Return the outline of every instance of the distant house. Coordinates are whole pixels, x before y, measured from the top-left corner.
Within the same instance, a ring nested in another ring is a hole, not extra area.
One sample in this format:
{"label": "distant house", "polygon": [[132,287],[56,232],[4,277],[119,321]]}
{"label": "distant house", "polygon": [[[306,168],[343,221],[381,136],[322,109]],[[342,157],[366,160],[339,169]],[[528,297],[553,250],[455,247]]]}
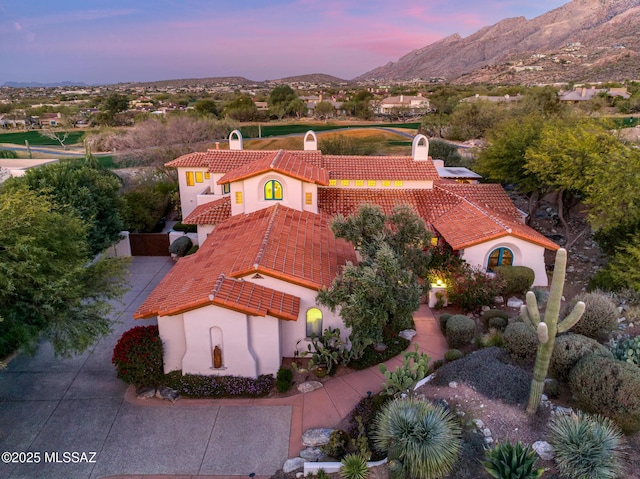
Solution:
{"label": "distant house", "polygon": [[62,117],[62,113],[43,113],[39,118],[39,124],[44,127],[54,127],[59,125],[61,121]]}
{"label": "distant house", "polygon": [[526,265],[535,271],[534,285],[547,286],[544,250],[556,250],[558,245],[524,224],[521,215],[499,184],[461,184],[442,178],[429,155],[429,140],[421,134],[414,139],[411,156],[384,157],[325,155],[317,149],[317,135],[311,131],[304,136],[304,150],[243,151],[241,135],[236,129],[229,137],[229,150],[216,149],[184,155],[165,165],[177,169],[184,224],[197,224],[200,249],[194,254],[180,259],[134,314],[137,319],[156,317],[164,349],[164,370],[207,375],[237,375],[250,377],[276,373],[283,357],[292,357],[309,346],[312,334],[319,334],[327,327],[340,327],[345,340],[348,333],[338,313],[315,303],[318,289],[328,287],[346,263],[359,261],[352,244],[334,237],[328,223],[335,214],[349,215],[363,204],[376,204],[388,213],[397,205],[409,205],[422,217],[437,241],[447,245],[472,266],[488,269],[500,264]]}
{"label": "distant house", "polygon": [[494,103],[507,103],[514,102],[522,100],[523,95],[509,95],[509,94],[498,96],[492,96],[482,95],[476,94],[476,95],[469,97],[464,98],[459,101],[463,102],[488,101]]}
{"label": "distant house", "polygon": [[408,112],[417,114],[421,113],[425,113],[430,109],[430,104],[428,99],[420,94],[417,96],[401,95],[388,97],[382,100],[378,108],[378,113],[382,115],[388,115],[400,112]]}

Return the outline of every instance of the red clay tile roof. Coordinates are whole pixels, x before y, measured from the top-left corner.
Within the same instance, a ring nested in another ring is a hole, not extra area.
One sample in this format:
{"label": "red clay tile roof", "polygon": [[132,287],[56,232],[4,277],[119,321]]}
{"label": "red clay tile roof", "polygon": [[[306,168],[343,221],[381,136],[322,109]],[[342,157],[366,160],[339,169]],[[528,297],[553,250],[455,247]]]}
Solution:
{"label": "red clay tile roof", "polygon": [[[253,162],[257,160],[261,160],[277,153],[276,150],[265,151],[255,150],[218,150],[212,149],[205,152],[199,152],[187,154],[180,157],[165,164],[168,167],[206,167],[210,173],[222,173],[224,174]],[[321,162],[322,155],[320,151],[294,151],[294,155],[317,167],[322,167]]]}
{"label": "red clay tile roof", "polygon": [[[271,207],[248,214],[237,215],[217,225],[197,253],[180,259],[136,312],[134,318],[144,318],[159,315],[173,315],[222,300],[217,295],[229,288],[230,283],[223,289],[218,287],[222,275],[229,281],[236,281],[245,276],[255,273],[274,277],[312,289],[328,286],[347,261],[357,262],[354,248],[344,240],[334,238],[328,225],[328,219],[326,215],[297,211],[277,204]],[[256,307],[255,300],[245,294],[234,301],[224,300],[224,306],[244,312],[253,311]],[[260,293],[262,304],[266,304],[265,296],[274,297],[281,293],[265,287]],[[283,304],[290,304],[294,297],[289,295],[282,298]],[[278,312],[283,318],[291,309],[286,309]]]}
{"label": "red clay tile roof", "polygon": [[[427,222],[427,227],[441,235],[447,243],[457,250],[503,236],[512,235],[552,250],[558,249],[558,245],[521,222],[519,214],[500,185],[464,185],[460,188],[447,186],[435,186],[433,190],[417,189],[372,189],[318,188],[318,208],[328,214],[350,215],[363,203],[379,205],[388,214],[394,206],[402,204],[410,205]],[[484,205],[479,206],[464,195],[469,192],[471,197]]]}
{"label": "red clay tile roof", "polygon": [[216,225],[230,218],[231,216],[231,204],[229,195],[217,200],[197,206],[182,222],[185,224],[208,225]]}
{"label": "red clay tile roof", "polygon": [[439,176],[432,161],[416,161],[410,156],[344,156],[322,155],[322,167],[328,170],[331,179],[345,179],[400,180],[408,181],[413,180],[437,180]]}
{"label": "red clay tile roof", "polygon": [[294,152],[281,150],[280,151],[271,153],[258,160],[248,163],[225,174],[218,182],[218,184],[228,183],[241,180],[247,178],[269,171],[275,171],[306,182],[322,185],[328,185],[328,174],[327,170],[320,168],[306,161]]}

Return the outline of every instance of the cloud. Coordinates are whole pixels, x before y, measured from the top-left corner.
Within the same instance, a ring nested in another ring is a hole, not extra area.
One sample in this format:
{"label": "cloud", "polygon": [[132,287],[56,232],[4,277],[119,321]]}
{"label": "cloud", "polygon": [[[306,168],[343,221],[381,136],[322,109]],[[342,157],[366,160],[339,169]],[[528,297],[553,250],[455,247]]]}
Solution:
{"label": "cloud", "polygon": [[18,31],[22,31],[23,27],[22,26],[19,22],[15,22],[14,25],[15,30]]}

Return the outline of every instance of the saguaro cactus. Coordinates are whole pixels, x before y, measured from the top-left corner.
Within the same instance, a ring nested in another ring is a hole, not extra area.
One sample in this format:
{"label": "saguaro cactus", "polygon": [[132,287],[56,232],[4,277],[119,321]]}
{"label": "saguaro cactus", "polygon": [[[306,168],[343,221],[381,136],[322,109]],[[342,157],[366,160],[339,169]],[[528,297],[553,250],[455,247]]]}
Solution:
{"label": "saguaro cactus", "polygon": [[540,402],[549,365],[555,342],[556,335],[567,331],[578,322],[585,310],[584,302],[578,302],[568,316],[561,321],[558,321],[560,310],[566,271],[567,251],[562,248],[556,252],[555,266],[551,284],[550,293],[543,319],[541,319],[535,295],[531,290],[526,295],[526,305],[521,306],[521,315],[525,322],[537,332],[539,342],[527,410],[529,414],[535,413]]}

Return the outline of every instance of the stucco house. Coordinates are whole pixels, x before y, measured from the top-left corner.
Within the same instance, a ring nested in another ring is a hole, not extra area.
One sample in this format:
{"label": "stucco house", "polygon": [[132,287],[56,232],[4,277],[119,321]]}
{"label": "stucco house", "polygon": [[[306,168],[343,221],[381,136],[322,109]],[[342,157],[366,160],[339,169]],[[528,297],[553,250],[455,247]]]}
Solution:
{"label": "stucco house", "polygon": [[243,151],[241,134],[237,130],[230,135],[229,150],[216,149],[185,155],[166,164],[178,170],[183,222],[198,225],[200,248],[196,254],[181,258],[135,313],[134,318],[157,317],[160,334],[164,344],[164,370],[198,374],[256,376],[262,374],[275,374],[283,359],[306,349],[312,333],[319,333],[328,326],[344,328],[340,317],[314,302],[318,289],[329,285],[345,263],[358,261],[352,245],[334,237],[328,225],[333,214],[350,214],[362,203],[377,204],[387,212],[399,204],[409,204],[420,214],[439,242],[444,241],[471,265],[487,268],[501,264],[527,265],[535,271],[535,285],[547,286],[544,249],[556,250],[559,246],[524,224],[523,218],[499,184],[464,184],[441,178],[428,152],[430,144],[423,134],[414,138],[411,156],[376,157],[324,155],[317,148],[317,137],[312,131],[305,134],[303,151]]}

